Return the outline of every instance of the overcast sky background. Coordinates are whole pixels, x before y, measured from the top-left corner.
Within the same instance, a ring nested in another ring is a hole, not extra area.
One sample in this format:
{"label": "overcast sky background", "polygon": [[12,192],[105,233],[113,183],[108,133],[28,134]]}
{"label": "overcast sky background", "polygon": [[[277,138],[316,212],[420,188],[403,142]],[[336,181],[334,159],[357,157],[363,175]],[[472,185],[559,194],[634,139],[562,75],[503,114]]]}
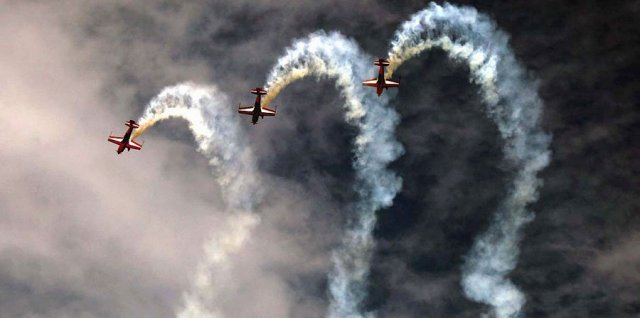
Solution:
{"label": "overcast sky background", "polygon": [[[252,102],[247,89],[264,83],[268,71],[292,41],[318,29],[335,30],[355,39],[369,55],[385,56],[392,33],[411,14],[427,6],[425,1],[342,1],[176,1],[44,1],[0,0],[0,211],[0,317],[174,317],[202,254],[202,244],[214,233],[224,231],[224,205],[221,192],[183,121],[162,122],[145,133],[145,150],[118,155],[106,140],[108,132],[122,133],[124,120],[139,117],[146,103],[165,86],[184,81],[217,84],[235,104]],[[544,180],[539,201],[531,207],[538,216],[525,229],[520,262],[510,278],[527,294],[526,317],[637,317],[640,313],[640,163],[640,76],[640,23],[640,1],[561,1],[509,2],[459,1],[491,16],[509,35],[516,56],[538,82],[545,105],[543,128],[553,135],[551,165],[541,173]],[[397,135],[407,152],[391,166],[405,181],[393,207],[380,211],[369,297],[365,305],[383,317],[477,317],[488,309],[465,298],[460,287],[460,266],[475,237],[486,228],[509,183],[509,170],[501,161],[501,139],[494,124],[486,118],[477,87],[468,83],[468,70],[436,50],[404,64],[396,72],[403,84],[390,102],[403,117]],[[342,101],[329,81],[306,79],[289,86],[273,103],[280,106],[278,116],[251,126],[248,118],[240,118],[259,162],[262,178],[270,194],[258,209],[263,219],[250,241],[233,259],[234,269],[221,310],[229,317],[324,317],[328,303],[326,273],[331,269],[330,252],[339,242],[350,203],[354,202],[351,144],[356,131],[343,121]]]}

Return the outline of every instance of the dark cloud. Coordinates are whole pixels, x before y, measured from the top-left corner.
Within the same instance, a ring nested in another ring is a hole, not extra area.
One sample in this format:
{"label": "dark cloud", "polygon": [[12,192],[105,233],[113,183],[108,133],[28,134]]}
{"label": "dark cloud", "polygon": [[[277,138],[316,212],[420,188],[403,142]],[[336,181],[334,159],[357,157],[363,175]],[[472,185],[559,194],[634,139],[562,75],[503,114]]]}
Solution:
{"label": "dark cloud", "polygon": [[501,139],[495,125],[486,118],[477,89],[468,83],[468,68],[450,63],[443,52],[435,52],[403,65],[396,74],[402,76],[403,88],[398,94],[395,104],[402,117],[402,123],[398,130],[398,138],[408,152],[392,166],[404,179],[403,190],[396,200],[394,206],[379,213],[380,219],[376,232],[379,244],[373,271],[374,290],[387,296],[377,300],[372,299],[371,306],[378,309],[382,316],[412,317],[418,314],[437,317],[477,315],[480,307],[464,299],[460,285],[460,269],[465,255],[475,238],[488,224],[500,199],[504,196],[508,182],[508,172],[501,167],[502,150]]}
{"label": "dark cloud", "polygon": [[[103,165],[102,135],[128,117],[136,117],[145,105],[163,86],[186,80],[216,83],[237,103],[250,101],[247,88],[263,84],[272,65],[292,41],[318,29],[337,30],[355,39],[371,55],[384,55],[396,26],[425,5],[422,1],[213,1],[190,4],[177,1],[60,2],[54,5],[10,1],[14,15],[1,14],[0,34],[4,34],[0,63],[7,80],[2,81],[1,105],[15,105],[0,111],[0,121],[15,139],[1,138],[3,146],[19,141],[17,148],[0,150],[1,167],[0,206],[3,243],[0,248],[0,317],[167,317],[175,314],[201,251],[200,246],[212,228],[219,232],[220,188],[208,177],[206,160],[193,150],[191,137],[182,123],[164,122],[147,137],[157,150],[140,161]],[[640,203],[635,192],[640,188],[638,86],[640,24],[635,23],[640,10],[638,0],[609,3],[590,1],[483,2],[461,1],[491,16],[510,36],[515,55],[538,81],[545,108],[543,125],[553,136],[551,165],[544,170],[540,199],[532,208],[538,217],[524,231],[521,259],[511,278],[527,294],[527,317],[636,317],[640,312],[637,251]],[[405,180],[393,207],[380,212],[375,235],[378,242],[366,306],[384,317],[476,317],[487,309],[465,298],[460,287],[460,266],[475,237],[485,229],[504,194],[512,171],[501,160],[502,143],[496,128],[485,116],[477,88],[468,82],[468,69],[448,61],[443,53],[435,50],[403,65],[395,74],[402,76],[403,86],[392,102],[403,118],[397,133],[407,152],[392,166]],[[342,102],[330,81],[307,79],[291,85],[276,99],[281,116],[246,129],[272,195],[264,201],[263,227],[256,231],[257,240],[238,256],[238,282],[258,289],[246,296],[257,304],[270,299],[262,295],[275,288],[271,312],[297,317],[322,317],[327,304],[326,275],[330,251],[336,246],[354,195],[351,144],[357,132],[343,121]],[[74,138],[89,125],[84,136],[92,146],[87,151],[70,152],[75,163],[68,164],[69,154],[49,148],[48,159],[36,149]],[[131,188],[121,185],[127,176],[149,170]],[[114,198],[144,198],[132,208]],[[242,307],[240,296],[223,305],[228,310]],[[34,118],[24,127],[15,124],[16,118]],[[80,193],[89,201],[72,200]],[[74,172],[74,166],[94,173]],[[242,311],[250,316],[257,306]]]}
{"label": "dark cloud", "polygon": [[[634,194],[638,186],[638,124],[637,101],[638,81],[630,78],[637,66],[638,46],[633,44],[640,34],[640,30],[633,20],[638,12],[638,3],[632,1],[606,4],[593,2],[543,2],[530,3],[468,3],[493,17],[501,28],[509,33],[515,54],[539,81],[541,95],[545,102],[544,127],[554,135],[552,164],[541,174],[545,181],[539,201],[532,208],[538,216],[525,230],[520,263],[512,277],[517,286],[521,286],[528,299],[526,309],[528,317],[636,317],[640,306],[634,297],[640,290],[634,270],[638,265],[637,256],[628,248],[636,241],[638,200]],[[415,307],[432,316],[463,316],[441,304],[454,297],[457,310],[462,310],[459,287],[452,280],[444,299],[433,300],[427,295],[418,302],[403,288],[394,289],[389,282],[398,281],[405,284],[415,281],[417,272],[426,280],[457,273],[461,260],[475,234],[484,228],[505,185],[505,171],[500,168],[499,142],[489,123],[481,124],[480,103],[471,96],[460,67],[450,66],[438,53],[418,58],[423,63],[403,66],[398,74],[405,73],[415,81],[424,80],[429,87],[417,95],[441,95],[439,99],[422,96],[417,100],[404,94],[408,79],[398,97],[399,112],[416,117],[403,120],[399,136],[409,151],[397,164],[405,180],[405,189],[391,209],[382,212],[378,236],[383,240],[378,251],[379,267],[374,273],[377,289],[386,290],[387,297],[373,302],[372,306],[390,314],[399,308]],[[463,176],[448,194],[442,190],[458,172]],[[411,196],[412,183],[422,192]],[[438,158],[447,165],[444,170],[432,158]],[[420,101],[428,114],[418,112]],[[473,311],[477,317],[480,308],[472,303]],[[444,125],[440,123],[443,117],[451,120]],[[462,236],[455,236],[456,229],[461,229]],[[473,133],[462,133],[467,127]],[[446,141],[438,142],[440,135]]]}

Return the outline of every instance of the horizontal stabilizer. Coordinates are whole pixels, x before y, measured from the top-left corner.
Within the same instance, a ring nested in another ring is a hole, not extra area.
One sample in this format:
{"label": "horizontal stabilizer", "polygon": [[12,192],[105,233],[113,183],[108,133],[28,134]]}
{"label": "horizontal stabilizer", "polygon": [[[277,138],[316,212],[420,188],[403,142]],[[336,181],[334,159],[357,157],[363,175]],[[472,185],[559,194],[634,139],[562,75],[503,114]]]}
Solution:
{"label": "horizontal stabilizer", "polygon": [[125,121],[125,126],[135,128],[139,128],[139,123],[138,125],[135,121],[131,120],[126,122]]}
{"label": "horizontal stabilizer", "polygon": [[254,88],[256,89],[251,90],[251,93],[255,95],[266,95],[267,93],[267,91],[262,88],[258,87]]}
{"label": "horizontal stabilizer", "polygon": [[385,59],[379,59],[374,61],[374,65],[379,66],[387,66],[391,64]]}

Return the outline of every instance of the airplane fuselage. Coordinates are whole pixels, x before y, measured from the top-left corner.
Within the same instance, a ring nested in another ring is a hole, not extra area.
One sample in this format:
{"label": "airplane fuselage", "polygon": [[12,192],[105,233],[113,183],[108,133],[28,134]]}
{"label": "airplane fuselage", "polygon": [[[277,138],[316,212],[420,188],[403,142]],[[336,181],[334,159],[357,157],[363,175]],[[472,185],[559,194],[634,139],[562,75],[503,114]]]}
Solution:
{"label": "airplane fuselage", "polygon": [[377,83],[376,92],[379,97],[382,94],[383,90],[385,87],[384,68],[384,66],[380,64],[379,69],[378,78]]}
{"label": "airplane fuselage", "polygon": [[129,127],[123,137],[122,144],[118,146],[117,153],[120,154],[126,149],[130,150],[127,146],[129,143],[133,128],[134,127],[130,126]]}
{"label": "airplane fuselage", "polygon": [[264,118],[261,113],[262,113],[261,102],[261,95],[258,94],[255,101],[254,106],[252,117],[252,124],[254,124],[254,125],[258,122],[259,118],[260,117]]}

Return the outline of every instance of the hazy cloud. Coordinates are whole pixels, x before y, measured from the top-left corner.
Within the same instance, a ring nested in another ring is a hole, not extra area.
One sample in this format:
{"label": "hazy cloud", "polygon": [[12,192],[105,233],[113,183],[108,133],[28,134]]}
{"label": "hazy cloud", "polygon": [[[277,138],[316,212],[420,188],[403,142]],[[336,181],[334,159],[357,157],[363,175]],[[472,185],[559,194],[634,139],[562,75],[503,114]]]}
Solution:
{"label": "hazy cloud", "polygon": [[[356,39],[364,51],[377,56],[387,51],[389,37],[410,14],[424,7],[424,2],[323,1],[213,1],[194,3],[175,1],[0,1],[0,125],[0,301],[0,317],[172,317],[181,304],[203,252],[202,245],[213,233],[223,233],[226,217],[221,191],[183,122],[164,122],[144,134],[145,150],[118,156],[106,140],[107,132],[121,133],[123,120],[138,117],[145,104],[165,86],[188,80],[220,85],[234,103],[251,101],[246,89],[264,83],[268,70],[292,40],[319,29],[336,30]],[[544,127],[554,135],[552,163],[543,173],[540,201],[532,207],[538,217],[525,229],[521,259],[511,278],[527,297],[527,317],[633,317],[640,313],[637,252],[639,167],[637,92],[638,45],[637,0],[620,3],[563,2],[496,3],[463,1],[490,15],[509,35],[516,55],[538,80],[545,104]],[[407,151],[392,167],[404,178],[403,189],[392,208],[382,211],[375,235],[378,243],[367,306],[383,317],[476,317],[487,309],[465,299],[460,286],[460,266],[476,235],[483,231],[504,192],[510,172],[501,161],[501,142],[496,128],[483,115],[481,101],[464,67],[450,63],[436,50],[397,69],[404,85],[392,99],[402,118],[397,135]],[[278,118],[252,126],[242,117],[268,193],[259,209],[262,220],[248,244],[233,259],[234,266],[222,310],[232,317],[323,317],[328,306],[326,273],[330,270],[329,254],[340,240],[349,205],[354,199],[351,143],[356,131],[343,122],[342,103],[331,82],[307,79],[289,86],[274,103],[280,105]]]}

